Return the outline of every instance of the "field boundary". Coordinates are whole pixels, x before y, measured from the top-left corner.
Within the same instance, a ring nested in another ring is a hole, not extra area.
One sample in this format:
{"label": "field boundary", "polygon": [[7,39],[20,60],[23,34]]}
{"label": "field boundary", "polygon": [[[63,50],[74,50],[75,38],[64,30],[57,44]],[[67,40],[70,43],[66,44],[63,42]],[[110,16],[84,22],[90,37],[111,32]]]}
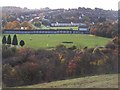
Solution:
{"label": "field boundary", "polygon": [[73,30],[3,30],[2,33],[5,34],[90,34],[90,32],[89,31],[85,31]]}

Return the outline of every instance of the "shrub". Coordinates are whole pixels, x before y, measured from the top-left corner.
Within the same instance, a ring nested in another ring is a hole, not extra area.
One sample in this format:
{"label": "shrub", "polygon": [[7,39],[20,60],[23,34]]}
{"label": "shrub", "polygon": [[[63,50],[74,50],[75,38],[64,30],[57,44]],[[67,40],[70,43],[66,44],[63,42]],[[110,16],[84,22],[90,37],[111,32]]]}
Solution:
{"label": "shrub", "polygon": [[[15,47],[13,48],[4,45],[3,48],[3,66],[4,66],[3,71],[5,73],[3,76],[5,85],[9,86],[26,85],[33,84],[41,82],[49,82],[55,80],[63,79],[75,76],[81,76],[97,74],[110,73],[116,73],[118,66],[117,68],[118,61],[117,57],[118,51],[116,47],[110,45],[110,46],[100,48],[100,47],[93,48],[89,48],[85,47],[85,48],[81,50],[77,49],[71,49],[67,48],[63,45],[57,46],[57,48],[53,50],[49,50],[41,49],[36,50],[29,48],[22,48],[16,49]],[[5,65],[9,65],[7,66],[5,66]]]}
{"label": "shrub", "polygon": [[120,36],[116,36],[118,37],[114,37],[112,41],[114,44],[119,45],[120,45]]}
{"label": "shrub", "polygon": [[75,46],[71,46],[73,47],[70,47],[67,49],[74,50],[78,48]]}
{"label": "shrub", "polygon": [[32,23],[37,27],[41,27],[41,22],[37,21],[37,22]]}
{"label": "shrub", "polygon": [[42,74],[40,70],[40,65],[36,63],[31,62],[27,62],[25,63],[20,66],[19,65],[18,72],[19,78],[23,81],[23,85],[28,85],[37,83],[41,81],[41,78]]}
{"label": "shrub", "polygon": [[111,38],[117,36],[118,32],[118,23],[114,23],[114,24],[107,22],[103,22],[102,24],[100,23],[94,25],[95,28],[91,29],[91,33],[99,36]]}
{"label": "shrub", "polygon": [[14,47],[11,48],[9,45],[2,45],[2,57],[5,58],[11,57],[15,55],[16,55],[17,49]]}
{"label": "shrub", "polygon": [[35,51],[33,49],[29,48],[19,48],[18,51],[18,55],[27,56],[29,56],[35,53]]}
{"label": "shrub", "polygon": [[56,45],[56,50],[65,50],[66,48],[66,46],[64,45],[58,45],[57,47]]}
{"label": "shrub", "polygon": [[113,51],[116,47],[117,46],[113,43],[109,43],[105,45],[106,48],[113,49]]}
{"label": "shrub", "polygon": [[18,78],[16,69],[12,67],[8,64],[4,64],[6,65],[3,65],[2,71],[3,69],[2,74],[3,79],[2,77],[3,83],[4,85],[8,87],[10,87],[20,85],[20,79]]}
{"label": "shrub", "polygon": [[72,61],[69,61],[67,70],[67,74],[71,76],[74,76],[76,74],[77,62],[74,60],[70,60]]}
{"label": "shrub", "polygon": [[22,47],[26,44],[25,43],[22,39],[20,42],[20,46]]}

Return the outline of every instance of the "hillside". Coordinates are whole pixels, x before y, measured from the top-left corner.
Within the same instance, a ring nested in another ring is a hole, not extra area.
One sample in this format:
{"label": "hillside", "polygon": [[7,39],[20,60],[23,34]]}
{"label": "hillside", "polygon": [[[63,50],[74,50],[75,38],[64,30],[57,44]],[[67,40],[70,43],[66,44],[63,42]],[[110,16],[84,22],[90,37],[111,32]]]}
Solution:
{"label": "hillside", "polygon": [[109,75],[104,75],[90,76],[84,77],[73,79],[66,80],[56,81],[48,83],[39,84],[28,86],[24,86],[19,88],[118,88],[118,75],[116,74],[107,74]]}
{"label": "hillside", "polygon": [[48,8],[40,9],[33,9],[33,10],[31,9],[23,8],[12,6],[5,6],[7,7],[2,7],[3,18],[2,19],[6,18],[7,17],[3,15],[6,14],[11,16],[11,18],[7,18],[9,23],[9,21],[13,21],[19,19],[21,21],[28,21],[32,19],[34,17],[43,17],[44,15],[45,19],[46,19],[50,20],[52,23],[59,22],[69,23],[72,22],[77,23],[85,21],[95,22],[104,21],[108,19],[111,20],[117,20],[118,15],[118,11],[110,10],[105,10],[98,8],[93,9],[89,8],[79,7],[74,9],[70,8],[72,9],[52,9]]}

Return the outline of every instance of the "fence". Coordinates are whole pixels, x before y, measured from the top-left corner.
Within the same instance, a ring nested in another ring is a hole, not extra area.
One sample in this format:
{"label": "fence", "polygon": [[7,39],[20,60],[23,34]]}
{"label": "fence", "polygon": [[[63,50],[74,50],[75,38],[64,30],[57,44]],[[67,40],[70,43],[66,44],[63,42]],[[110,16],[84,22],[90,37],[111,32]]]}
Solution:
{"label": "fence", "polygon": [[2,33],[5,34],[89,34],[89,31],[85,31],[73,30],[3,30]]}

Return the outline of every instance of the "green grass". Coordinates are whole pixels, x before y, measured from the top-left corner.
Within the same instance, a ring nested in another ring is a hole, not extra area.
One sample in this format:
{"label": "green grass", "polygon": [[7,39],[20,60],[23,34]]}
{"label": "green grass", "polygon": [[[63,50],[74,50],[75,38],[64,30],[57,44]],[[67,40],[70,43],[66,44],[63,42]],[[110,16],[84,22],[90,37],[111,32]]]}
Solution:
{"label": "green grass", "polygon": [[[36,49],[39,48],[52,48],[57,46],[58,45],[62,44],[68,46],[66,47],[70,47],[74,45],[78,47],[76,48],[82,48],[86,46],[90,47],[101,46],[102,46],[109,42],[111,39],[100,37],[91,35],[81,34],[20,34],[18,35],[17,33],[18,41],[23,40],[25,41],[25,47],[29,47],[36,48]],[[71,44],[72,43],[67,44],[69,43],[66,44],[61,42],[67,42],[65,41],[70,42],[74,42]],[[32,40],[29,39],[32,38]]]}
{"label": "green grass", "polygon": [[76,27],[47,27],[43,25],[39,28],[38,28],[34,26],[36,29],[43,29],[41,30],[48,29],[46,30],[52,29],[57,30],[58,29],[62,29],[60,30],[64,29],[68,30],[69,29],[78,30],[78,29],[77,25]]}
{"label": "green grass", "polygon": [[56,81],[48,83],[37,84],[35,85],[28,86],[18,87],[21,88],[118,88],[118,75],[116,74],[107,74],[109,75],[104,75],[90,76],[84,77],[73,79],[66,80]]}

